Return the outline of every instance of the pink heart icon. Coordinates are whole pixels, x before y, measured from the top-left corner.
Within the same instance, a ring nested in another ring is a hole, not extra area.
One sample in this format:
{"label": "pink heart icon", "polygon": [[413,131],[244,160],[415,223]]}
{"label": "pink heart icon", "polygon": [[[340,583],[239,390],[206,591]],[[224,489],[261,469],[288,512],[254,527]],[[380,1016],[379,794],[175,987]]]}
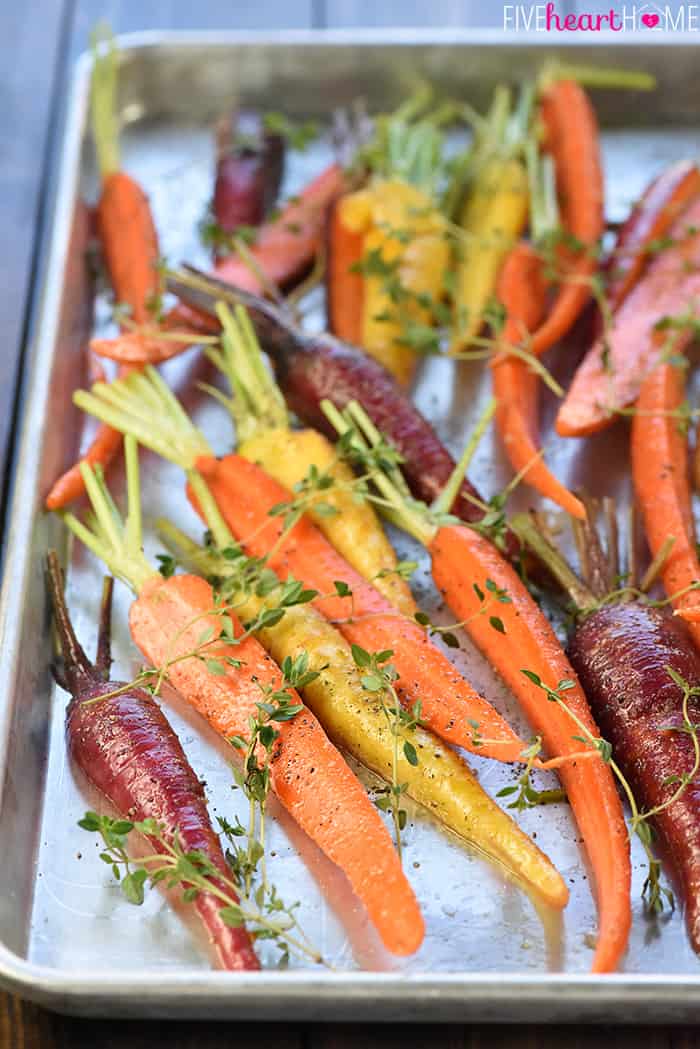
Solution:
{"label": "pink heart icon", "polygon": [[651,29],[655,28],[658,24],[660,19],[658,14],[647,13],[647,14],[642,15],[641,20],[643,25]]}

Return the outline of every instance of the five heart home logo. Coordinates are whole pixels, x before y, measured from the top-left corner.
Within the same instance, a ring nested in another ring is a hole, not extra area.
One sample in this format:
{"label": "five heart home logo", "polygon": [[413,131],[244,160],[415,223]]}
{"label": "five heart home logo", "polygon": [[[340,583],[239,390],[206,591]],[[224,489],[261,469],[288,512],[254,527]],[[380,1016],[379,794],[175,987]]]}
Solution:
{"label": "five heart home logo", "polygon": [[585,0],[582,5],[584,9],[576,13],[562,11],[563,0],[556,2],[503,4],[503,29],[513,31],[557,33],[612,31],[616,33],[628,31],[679,32],[700,32],[700,3],[670,3],[663,5],[647,2],[639,4],[618,3],[606,10],[593,13],[585,10]]}

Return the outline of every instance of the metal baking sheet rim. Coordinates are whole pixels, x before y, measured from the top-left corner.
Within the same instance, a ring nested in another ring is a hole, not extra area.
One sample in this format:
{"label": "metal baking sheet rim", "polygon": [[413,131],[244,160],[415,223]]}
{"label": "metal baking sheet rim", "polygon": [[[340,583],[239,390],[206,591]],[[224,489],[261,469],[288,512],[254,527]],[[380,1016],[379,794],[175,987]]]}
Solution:
{"label": "metal baking sheet rim", "polygon": [[[700,1016],[700,978],[649,975],[485,974],[476,973],[426,974],[263,972],[255,975],[196,971],[168,972],[141,970],[135,978],[104,976],[78,970],[68,973],[31,963],[0,943],[0,983],[11,991],[58,1011],[80,1015],[153,1018],[168,1016],[222,1018],[235,1014],[239,1018],[358,1021],[358,1003],[362,1003],[362,1020],[420,1022],[475,1020],[484,1022],[561,1021],[691,1022]],[[31,544],[26,541],[34,526],[40,453],[47,414],[53,336],[58,319],[62,273],[67,255],[87,104],[91,57],[84,53],[76,63],[62,133],[59,173],[55,188],[48,259],[43,271],[35,339],[29,356],[25,400],[0,595],[0,696],[11,697],[18,673],[20,617],[13,613],[23,604],[31,563]],[[552,44],[543,34],[508,34],[493,30],[482,31],[393,29],[389,31],[357,30],[262,32],[145,32],[119,37],[122,50],[145,50],[162,45],[208,46],[310,44],[484,44],[515,45]],[[8,699],[0,705],[0,784],[5,785],[11,706]],[[614,33],[600,33],[596,41],[621,45],[650,44],[649,36],[629,33],[623,41]],[[667,33],[658,44],[689,43],[689,34]],[[576,41],[566,39],[563,46],[576,47]]]}

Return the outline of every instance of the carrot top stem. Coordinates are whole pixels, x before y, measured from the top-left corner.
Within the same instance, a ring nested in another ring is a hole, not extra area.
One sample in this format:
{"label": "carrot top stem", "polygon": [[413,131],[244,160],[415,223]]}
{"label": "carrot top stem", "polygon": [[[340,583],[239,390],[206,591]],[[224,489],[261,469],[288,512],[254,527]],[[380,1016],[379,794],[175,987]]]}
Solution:
{"label": "carrot top stem", "polygon": [[226,408],[234,421],[239,442],[246,441],[261,431],[272,429],[288,429],[289,417],[284,399],[270,371],[266,366],[261,348],[248,314],[243,306],[237,304],[232,311],[222,302],[216,305],[217,316],[222,326],[221,346],[205,348],[204,353],[226,378],[231,388],[231,396],[227,397],[211,387],[206,387]]}
{"label": "carrot top stem", "polygon": [[583,86],[593,87],[647,91],[654,90],[657,84],[656,78],[651,74],[641,71],[591,66],[583,64],[574,64],[553,60],[545,64],[538,79],[539,88],[544,90],[556,80],[574,80]]}
{"label": "carrot top stem", "polygon": [[395,455],[380,435],[378,441],[368,440],[357,421],[359,417],[366,423],[366,412],[357,402],[350,402],[342,414],[329,400],[325,399],[320,403],[323,412],[345,442],[345,449],[348,459],[361,462],[363,468],[369,475],[379,494],[372,500],[384,516],[427,547],[438,530],[431,509],[425,504],[406,496],[403,479],[397,483],[394,477],[401,474],[397,467],[388,461],[387,450]]}
{"label": "carrot top stem", "polygon": [[557,197],[555,171],[553,158],[547,154],[541,154],[536,140],[530,136],[524,147],[530,195],[530,223],[533,242],[539,244],[561,225]]}
{"label": "carrot top stem", "polygon": [[62,662],[61,675],[72,688],[77,690],[78,681],[94,678],[95,670],[76,636],[66,603],[64,592],[64,576],[55,550],[50,550],[47,559],[48,585],[54,612],[54,618]]}
{"label": "carrot top stem", "polygon": [[137,593],[147,580],[155,574],[155,570],[145,557],[142,548],[142,533],[138,452],[136,440],[130,435],[125,437],[124,445],[127,480],[128,504],[126,520],[123,520],[106,486],[102,472],[83,462],[79,465],[93,511],[90,527],[71,513],[61,514],[64,523],[92,552],[106,564],[112,574],[122,580]]}
{"label": "carrot top stem", "polygon": [[547,568],[570,597],[578,611],[595,605],[596,601],[594,594],[574,573],[558,550],[542,535],[535,522],[529,514],[515,514],[510,522],[510,526],[523,544],[531,548],[538,558]]}
{"label": "carrot top stem", "polygon": [[76,405],[114,428],[131,435],[140,443],[162,457],[187,471],[193,469],[198,458],[213,454],[205,437],[192,422],[177,399],[153,366],[147,366],[142,373],[134,372],[110,384],[98,382],[93,385],[90,392],[77,391],[72,399]]}
{"label": "carrot top stem", "polygon": [[470,436],[462,454],[443,489],[433,502],[431,509],[436,513],[450,513],[472,459],[481,440],[494,416],[498,406],[496,399],[491,397],[488,402]]}
{"label": "carrot top stem", "polygon": [[221,551],[238,545],[226,523],[215,499],[201,474],[196,470],[189,470],[187,474],[187,478],[193,492],[196,497],[204,518],[213,538],[215,546]]}
{"label": "carrot top stem", "polygon": [[94,66],[92,72],[90,102],[92,131],[101,179],[120,169],[119,142],[119,122],[116,112],[116,100],[118,77],[118,53],[113,36],[106,25],[99,25],[94,32],[91,40]]}

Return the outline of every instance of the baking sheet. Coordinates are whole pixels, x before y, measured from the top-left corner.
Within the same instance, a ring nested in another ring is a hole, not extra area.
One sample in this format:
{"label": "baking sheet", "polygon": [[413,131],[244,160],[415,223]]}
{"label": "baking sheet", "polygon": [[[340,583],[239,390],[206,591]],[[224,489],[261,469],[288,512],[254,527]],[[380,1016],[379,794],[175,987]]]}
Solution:
{"label": "baking sheet", "polygon": [[[69,400],[85,331],[90,288],[82,260],[88,224],[78,200],[95,196],[91,154],[83,143],[85,68],[70,113],[41,331],[29,396],[2,607],[4,785],[0,815],[0,842],[9,858],[0,896],[0,966],[28,992],[79,1011],[160,1012],[254,1015],[264,1002],[267,1016],[356,1017],[355,995],[364,994],[362,1017],[391,1018],[399,1004],[403,1018],[610,1016],[640,998],[661,1019],[663,1002],[699,986],[700,964],[688,945],[680,913],[649,922],[639,899],[645,870],[641,850],[633,846],[633,932],[621,975],[605,982],[587,976],[596,921],[587,872],[566,804],[515,814],[518,822],[552,858],[568,882],[572,898],[562,918],[542,913],[507,876],[414,809],[405,832],[405,866],[425,914],[428,935],[412,959],[396,960],[384,952],[342,876],[283,814],[273,807],[270,874],[285,900],[301,900],[300,924],[336,970],[262,974],[250,977],[211,972],[209,958],[186,921],[154,890],[140,910],[126,903],[98,857],[96,841],[75,823],[95,800],[67,763],[63,734],[65,695],[47,677],[47,616],[40,561],[49,542],[66,547],[60,523],[41,514],[36,496],[75,452],[79,424]],[[441,48],[325,43],[317,38],[316,48],[291,41],[283,53],[267,44],[169,42],[125,47],[123,164],[149,192],[166,257],[205,262],[196,232],[211,190],[213,153],[210,119],[239,91],[244,102],[320,116],[314,78],[334,72],[324,109],[361,91],[374,108],[422,74],[437,71],[456,90],[465,68],[494,82],[504,69],[541,60],[538,49],[452,45]],[[670,162],[699,152],[695,128],[667,125],[668,76],[656,96],[646,96],[633,114],[605,108],[610,92],[596,98],[605,122],[630,122],[604,134],[608,217],[620,219],[653,173]],[[432,359],[422,366],[414,397],[454,453],[461,448],[487,397],[482,367]],[[625,499],[626,428],[623,424],[585,444],[545,436],[549,460],[565,483]],[[169,695],[166,709],[195,769],[206,782],[212,812],[245,818],[240,792],[233,792],[226,752],[202,722]],[[231,448],[232,430],[225,412],[193,390],[207,368],[193,351],[164,370],[219,453]],[[195,535],[199,525],[186,503],[179,472],[147,453],[142,456],[145,518],[166,512]],[[93,642],[102,571],[89,554],[75,550],[68,581],[68,597],[78,633],[88,647]],[[463,636],[461,653],[449,655],[526,737],[529,733],[511,697]],[[510,477],[497,443],[490,436],[480,445],[470,476],[487,495],[500,490]],[[115,606],[115,676],[131,677],[139,665],[125,625],[130,596],[120,585]],[[397,536],[399,554],[422,562],[414,581],[423,606],[436,620],[448,621],[432,590],[426,560],[410,541]],[[284,191],[293,192],[324,165],[329,148],[321,142],[304,155],[291,154]],[[505,766],[469,756],[483,786],[493,795],[516,775]],[[599,59],[641,68],[659,64],[659,47],[646,55],[605,51]],[[98,295],[95,331],[109,330],[109,302]],[[664,50],[665,68],[677,75],[686,49]],[[628,124],[651,115],[659,122],[641,129]],[[514,504],[537,505],[524,490]],[[147,535],[147,554],[161,547]],[[640,995],[647,981],[657,990]]]}

